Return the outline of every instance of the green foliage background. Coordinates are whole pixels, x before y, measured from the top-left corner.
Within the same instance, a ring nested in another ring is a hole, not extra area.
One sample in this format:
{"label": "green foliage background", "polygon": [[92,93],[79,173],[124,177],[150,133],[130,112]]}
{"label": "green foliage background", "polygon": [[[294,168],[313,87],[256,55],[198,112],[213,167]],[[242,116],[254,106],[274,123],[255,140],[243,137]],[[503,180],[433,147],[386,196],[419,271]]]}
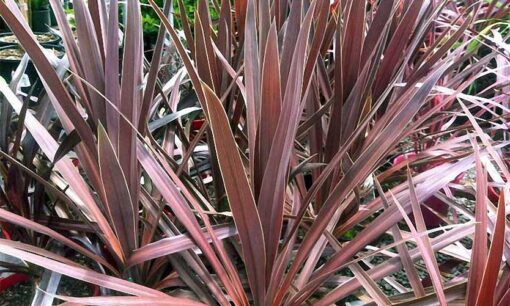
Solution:
{"label": "green foliage background", "polygon": [[[142,14],[143,30],[145,35],[155,35],[159,29],[160,21],[157,15],[148,3],[148,0],[142,0],[141,2],[148,5],[142,6]],[[187,16],[191,20],[193,20],[197,0],[181,0],[183,1]],[[178,0],[173,0],[173,8],[174,14],[178,15],[180,13],[178,4]],[[154,0],[161,8],[164,4],[164,0]],[[176,22],[175,26],[180,27],[179,17],[173,20],[177,21]]]}

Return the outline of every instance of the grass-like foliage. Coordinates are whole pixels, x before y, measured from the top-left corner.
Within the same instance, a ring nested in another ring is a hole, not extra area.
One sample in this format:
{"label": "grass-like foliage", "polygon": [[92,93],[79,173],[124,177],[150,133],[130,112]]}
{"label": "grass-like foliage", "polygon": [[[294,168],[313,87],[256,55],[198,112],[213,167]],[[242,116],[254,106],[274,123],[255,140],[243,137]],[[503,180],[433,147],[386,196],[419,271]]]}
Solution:
{"label": "grass-like foliage", "polygon": [[[510,305],[510,247],[506,206],[509,196],[508,131],[510,79],[509,1],[397,0],[290,0],[198,0],[193,19],[188,19],[184,3],[178,2],[181,12],[171,10],[171,0],[160,9],[152,0],[147,1],[162,21],[154,50],[144,50],[140,1],[74,0],[76,29],[71,28],[59,0],[50,0],[67,55],[60,60],[50,57],[38,44],[13,0],[0,0],[0,13],[33,62],[45,90],[36,97],[22,95],[18,88],[23,65],[16,71],[10,84],[0,80],[1,229],[0,252],[23,260],[17,265],[1,263],[11,270],[24,269],[37,285],[33,305],[50,305],[54,300],[93,305],[326,305],[358,299],[365,303],[411,305],[462,303],[469,305]],[[91,297],[64,297],[59,285],[61,274],[101,288]],[[178,69],[167,68],[177,53],[180,59]],[[121,3],[126,18],[118,18]]]}

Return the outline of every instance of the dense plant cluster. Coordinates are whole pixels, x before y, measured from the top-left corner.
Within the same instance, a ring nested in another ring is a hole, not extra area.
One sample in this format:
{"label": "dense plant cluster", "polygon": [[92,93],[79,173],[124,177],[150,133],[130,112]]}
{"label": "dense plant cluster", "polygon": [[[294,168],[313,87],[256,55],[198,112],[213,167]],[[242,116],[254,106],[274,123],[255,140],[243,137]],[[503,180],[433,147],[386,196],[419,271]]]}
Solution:
{"label": "dense plant cluster", "polygon": [[[45,90],[34,96],[19,89],[26,62],[21,63],[9,84],[0,78],[0,188],[0,252],[22,260],[16,264],[3,263],[8,269],[23,268],[37,286],[33,305],[51,305],[56,300],[83,304],[128,305],[327,305],[350,302],[408,305],[463,303],[470,305],[508,305],[510,301],[510,246],[506,206],[509,196],[508,127],[510,80],[509,1],[397,0],[290,0],[197,1],[192,20],[183,1],[179,1],[169,21],[172,1],[126,1],[122,12],[127,18],[119,18],[119,1],[74,0],[74,33],[59,0],[50,0],[66,55],[60,59],[48,55],[37,41],[13,0],[0,0],[0,14],[34,64]],[[142,20],[148,4],[161,23],[149,59],[145,54]],[[88,298],[64,295],[60,285],[61,274],[98,287]],[[166,69],[175,52],[181,59],[176,72]]]}

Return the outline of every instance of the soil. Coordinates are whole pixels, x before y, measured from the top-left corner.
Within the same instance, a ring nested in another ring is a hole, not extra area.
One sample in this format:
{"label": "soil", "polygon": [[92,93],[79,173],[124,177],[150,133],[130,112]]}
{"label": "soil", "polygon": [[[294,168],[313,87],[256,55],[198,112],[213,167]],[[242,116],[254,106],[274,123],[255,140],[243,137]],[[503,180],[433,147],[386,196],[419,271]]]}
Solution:
{"label": "soil", "polygon": [[21,60],[25,52],[24,51],[24,50],[17,48],[8,48],[10,49],[6,49],[0,50],[0,59],[11,60]]}
{"label": "soil", "polygon": [[[27,281],[16,285],[3,292],[0,292],[0,306],[31,306],[35,288],[33,282]],[[87,297],[92,295],[92,289],[84,283],[74,279],[62,275],[61,285],[58,294],[77,297]],[[54,304],[59,304],[59,302],[55,302]]]}
{"label": "soil", "polygon": [[0,306],[11,306],[19,305],[17,306],[31,305],[31,303],[33,292],[33,286],[31,282],[27,281],[16,285],[1,293],[0,294]]}
{"label": "soil", "polygon": [[[56,40],[57,38],[58,37],[53,34],[36,34],[35,36],[39,43],[47,43]],[[13,35],[10,35],[6,36],[0,37],[0,41],[6,43],[13,43],[18,44],[19,42],[17,38]]]}
{"label": "soil", "polygon": [[[9,48],[1,50],[0,51],[0,59],[7,60],[21,60],[22,58],[25,53],[25,51],[19,48],[15,47],[11,48]],[[47,49],[52,50],[57,57],[62,57],[63,53],[64,52],[54,49],[47,48]]]}

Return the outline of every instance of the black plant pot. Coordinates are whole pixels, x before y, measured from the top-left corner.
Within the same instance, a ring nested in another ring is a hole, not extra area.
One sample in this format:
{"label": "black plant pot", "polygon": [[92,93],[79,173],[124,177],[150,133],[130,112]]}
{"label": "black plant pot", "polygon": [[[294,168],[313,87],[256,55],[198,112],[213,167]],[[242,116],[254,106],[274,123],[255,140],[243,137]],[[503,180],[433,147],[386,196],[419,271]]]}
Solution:
{"label": "black plant pot", "polygon": [[[54,36],[54,37],[55,38],[45,42],[40,42],[42,46],[54,46],[60,44],[61,40],[61,39],[58,35],[51,33],[45,32],[47,33],[35,32],[33,33],[36,35],[42,35],[47,34]],[[17,45],[20,43],[16,42],[10,42],[2,41],[2,38],[5,37],[11,36],[14,34],[11,32],[7,32],[5,33],[0,33],[0,47]]]}
{"label": "black plant pot", "polygon": [[10,29],[9,28],[2,18],[0,16],[0,33],[5,32],[10,32]]}
{"label": "black plant pot", "polygon": [[[39,78],[35,67],[30,59],[26,68],[25,72],[30,82],[30,87],[22,87],[22,92],[28,93],[35,84],[36,86],[31,93],[35,96],[39,95],[43,87],[41,82],[37,82]],[[0,58],[0,76],[4,78],[8,83],[12,80],[12,75],[19,65],[21,61],[20,59],[10,59]],[[46,46],[45,48],[53,49],[61,51],[63,56],[64,52],[64,48],[60,45],[53,45],[51,46]],[[4,46],[0,47],[0,51],[8,49],[19,49],[19,46]]]}
{"label": "black plant pot", "polygon": [[50,12],[50,8],[45,8],[47,9],[33,10],[32,9],[31,14],[32,30],[35,32],[47,32],[48,28],[51,23]]}
{"label": "black plant pot", "polygon": [[153,50],[155,46],[158,34],[158,32],[150,32],[146,33],[143,33],[143,41],[144,45],[145,55],[149,61],[152,59],[153,54]]}
{"label": "black plant pot", "polygon": [[[0,57],[0,76],[4,78],[9,84],[12,78],[12,74],[17,68],[21,61],[18,59],[9,59]],[[25,73],[26,73],[31,81],[36,78],[36,72],[35,68],[31,62],[27,66]],[[0,51],[11,49],[20,49],[16,46],[0,46]],[[1,52],[0,55],[1,57]]]}
{"label": "black plant pot", "polygon": [[58,25],[55,14],[54,13],[52,9],[50,9],[50,26],[53,27]]}

